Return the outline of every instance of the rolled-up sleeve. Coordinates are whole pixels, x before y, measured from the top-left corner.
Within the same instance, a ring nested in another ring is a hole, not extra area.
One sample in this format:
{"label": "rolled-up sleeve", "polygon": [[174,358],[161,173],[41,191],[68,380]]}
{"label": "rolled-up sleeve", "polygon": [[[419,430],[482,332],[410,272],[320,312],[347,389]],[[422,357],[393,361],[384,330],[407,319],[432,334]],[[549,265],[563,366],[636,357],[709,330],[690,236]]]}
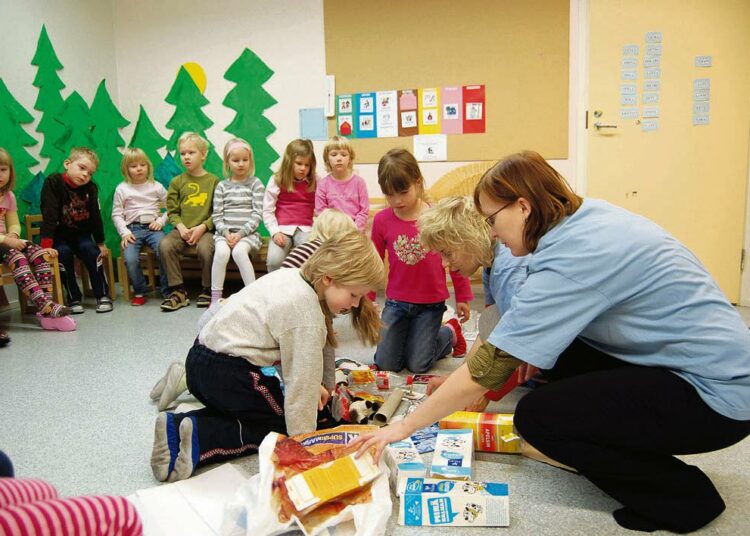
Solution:
{"label": "rolled-up sleeve", "polygon": [[495,390],[501,387],[510,377],[522,361],[499,349],[488,343],[484,343],[466,362],[470,373],[475,382],[484,387],[490,390]]}

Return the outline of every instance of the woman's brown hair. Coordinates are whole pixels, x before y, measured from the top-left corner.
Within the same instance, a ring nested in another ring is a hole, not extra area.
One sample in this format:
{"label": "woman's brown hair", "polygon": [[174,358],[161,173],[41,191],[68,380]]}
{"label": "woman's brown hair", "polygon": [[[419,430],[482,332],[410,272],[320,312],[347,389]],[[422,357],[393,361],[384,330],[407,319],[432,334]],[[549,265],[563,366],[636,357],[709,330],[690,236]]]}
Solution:
{"label": "woman's brown hair", "polygon": [[542,236],[564,218],[576,212],[584,200],[575,193],[564,178],[539,154],[533,151],[523,151],[504,158],[483,174],[474,192],[474,201],[477,209],[481,210],[479,199],[481,193],[501,203],[508,203],[524,197],[529,203],[531,210],[524,227],[524,245],[529,252],[533,252]]}

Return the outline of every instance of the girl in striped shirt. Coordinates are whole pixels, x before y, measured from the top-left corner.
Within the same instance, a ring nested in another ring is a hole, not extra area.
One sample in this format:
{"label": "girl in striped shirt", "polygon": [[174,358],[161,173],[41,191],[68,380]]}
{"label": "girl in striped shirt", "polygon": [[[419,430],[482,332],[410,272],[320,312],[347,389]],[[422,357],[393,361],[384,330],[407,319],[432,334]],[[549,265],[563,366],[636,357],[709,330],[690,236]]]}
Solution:
{"label": "girl in striped shirt", "polygon": [[261,219],[265,189],[260,180],[253,175],[255,170],[252,148],[245,140],[234,138],[227,142],[224,149],[224,173],[230,176],[218,184],[214,193],[213,204],[213,221],[216,228],[215,237],[215,250],[212,268],[211,304],[217,302],[222,296],[227,264],[231,255],[238,267],[245,287],[256,279],[250,256],[252,252],[260,250],[262,244],[258,229]]}

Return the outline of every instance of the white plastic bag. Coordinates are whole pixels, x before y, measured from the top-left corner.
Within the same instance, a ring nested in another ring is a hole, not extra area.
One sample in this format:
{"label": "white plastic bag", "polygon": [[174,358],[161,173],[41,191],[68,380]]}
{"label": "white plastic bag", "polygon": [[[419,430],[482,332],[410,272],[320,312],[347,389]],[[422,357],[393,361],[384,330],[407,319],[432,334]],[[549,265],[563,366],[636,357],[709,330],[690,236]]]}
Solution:
{"label": "white plastic bag", "polygon": [[272,485],[274,474],[272,455],[279,435],[272,432],[266,436],[259,448],[259,472],[240,486],[233,499],[227,505],[222,526],[222,536],[268,536],[286,533],[297,530],[308,536],[383,536],[392,510],[392,505],[388,481],[389,471],[382,458],[378,467],[384,472],[374,482],[371,489],[372,502],[348,506],[338,514],[315,528],[309,534],[297,521],[296,516],[286,523],[279,522],[277,508],[272,505]]}

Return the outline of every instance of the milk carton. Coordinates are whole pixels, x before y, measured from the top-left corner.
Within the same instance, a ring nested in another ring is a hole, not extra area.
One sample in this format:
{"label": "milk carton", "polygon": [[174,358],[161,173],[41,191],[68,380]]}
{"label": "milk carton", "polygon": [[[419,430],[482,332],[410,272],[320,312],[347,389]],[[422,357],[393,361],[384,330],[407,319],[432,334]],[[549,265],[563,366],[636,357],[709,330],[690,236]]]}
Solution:
{"label": "milk carton", "polygon": [[437,434],[435,449],[433,456],[430,474],[431,478],[439,478],[463,480],[471,480],[472,475],[473,445],[473,432],[469,429],[440,429]]}
{"label": "milk carton", "polygon": [[509,526],[509,500],[508,485],[502,483],[409,478],[401,500],[398,523],[402,525],[415,526]]}
{"label": "milk carton", "polygon": [[390,471],[390,481],[391,487],[395,494],[400,497],[402,495],[406,482],[409,477],[425,477],[427,470],[425,465],[420,455],[411,439],[408,438],[404,440],[392,443],[386,446],[385,453],[385,459]]}

